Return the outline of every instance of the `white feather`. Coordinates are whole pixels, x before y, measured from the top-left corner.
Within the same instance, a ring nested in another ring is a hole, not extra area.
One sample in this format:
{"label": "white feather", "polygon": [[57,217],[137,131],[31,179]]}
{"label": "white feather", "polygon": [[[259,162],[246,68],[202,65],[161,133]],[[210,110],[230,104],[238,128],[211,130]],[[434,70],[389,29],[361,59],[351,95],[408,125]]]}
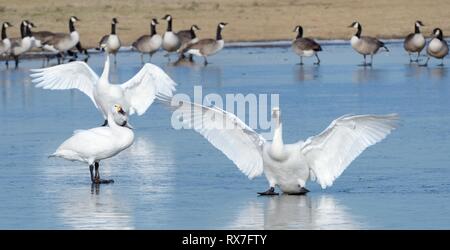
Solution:
{"label": "white feather", "polygon": [[398,119],[398,115],[394,114],[382,116],[369,115],[349,116],[343,116],[333,121],[328,128],[324,130],[321,134],[308,138],[306,142],[302,146],[301,150],[314,174],[317,182],[324,188],[332,185],[335,179],[339,177],[352,161],[368,147],[384,139],[396,126]]}

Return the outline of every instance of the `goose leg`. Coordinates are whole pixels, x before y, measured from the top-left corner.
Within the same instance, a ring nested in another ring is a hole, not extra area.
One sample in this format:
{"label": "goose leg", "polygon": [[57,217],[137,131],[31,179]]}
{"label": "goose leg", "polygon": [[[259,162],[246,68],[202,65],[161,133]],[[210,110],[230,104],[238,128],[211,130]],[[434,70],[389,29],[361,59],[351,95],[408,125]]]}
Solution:
{"label": "goose leg", "polygon": [[15,63],[15,67],[17,70],[19,63],[19,59],[17,55],[16,57],[14,57]]}
{"label": "goose leg", "polygon": [[315,55],[317,59],[317,62],[313,63],[316,65],[320,65],[320,61],[321,62],[317,54],[317,52]]}
{"label": "goose leg", "polygon": [[421,51],[417,52],[417,57],[415,61],[415,62],[419,62],[420,52]]}
{"label": "goose leg", "polygon": [[114,64],[117,64],[116,57],[116,53],[114,53]]}
{"label": "goose leg", "polygon": [[193,56],[191,53],[189,56],[189,60],[190,62],[194,62],[193,57]]}
{"label": "goose leg", "polygon": [[[99,163],[97,162],[95,162],[95,170],[94,183],[99,184],[105,184],[114,183],[114,180],[110,179],[101,179],[100,176],[98,168],[99,170]],[[92,176],[92,171],[91,174]]]}
{"label": "goose leg", "polygon": [[280,193],[275,192],[275,188],[274,187],[270,187],[267,191],[263,192],[258,192],[259,195],[277,195]]}
{"label": "goose leg", "polygon": [[373,60],[373,54],[370,55],[371,60],[369,64],[368,65],[368,66],[372,66]]}
{"label": "goose leg", "polygon": [[410,61],[410,64],[413,62],[415,61],[412,59],[411,53],[408,53]]}
{"label": "goose leg", "polygon": [[363,55],[364,61],[360,66],[364,66],[363,67],[367,66],[366,59],[366,55]]}
{"label": "goose leg", "polygon": [[419,64],[419,66],[424,67],[426,67],[428,64],[428,60],[429,62],[430,57],[427,57],[427,59],[425,63],[423,64]]}
{"label": "goose leg", "polygon": [[103,127],[108,125],[108,121],[106,118],[104,122],[101,126]]}
{"label": "goose leg", "polygon": [[5,63],[6,68],[9,68],[9,57],[7,57]]}
{"label": "goose leg", "polygon": [[442,60],[441,64],[437,65],[438,66],[443,67],[444,65],[444,58],[442,58]]}
{"label": "goose leg", "polygon": [[303,61],[303,57],[301,55],[300,57],[300,61],[299,65],[304,65]]}
{"label": "goose leg", "polygon": [[206,56],[204,56],[204,65],[206,66],[208,63]]}

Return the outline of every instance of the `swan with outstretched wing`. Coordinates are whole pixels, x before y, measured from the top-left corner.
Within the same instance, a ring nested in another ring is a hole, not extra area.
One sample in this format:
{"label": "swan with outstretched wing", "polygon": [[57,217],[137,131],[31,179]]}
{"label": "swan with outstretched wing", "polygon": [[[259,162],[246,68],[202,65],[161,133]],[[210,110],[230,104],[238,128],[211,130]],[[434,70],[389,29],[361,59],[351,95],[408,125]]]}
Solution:
{"label": "swan with outstretched wing", "polygon": [[107,125],[107,113],[111,106],[115,104],[120,104],[129,115],[136,113],[141,116],[159,95],[172,96],[175,89],[176,84],[162,69],[155,65],[147,63],[142,68],[133,78],[122,84],[110,84],[109,77],[110,60],[107,54],[106,59],[102,75],[100,77],[84,62],[77,61],[42,69],[33,69],[31,76],[33,78],[32,82],[37,84],[36,87],[53,90],[74,89],[78,89],[89,97],[96,107],[102,114],[105,121],[104,125]]}
{"label": "swan with outstretched wing", "polygon": [[251,179],[264,173],[269,183],[269,189],[258,194],[265,195],[276,195],[275,187],[279,187],[283,192],[293,194],[303,194],[309,191],[305,187],[308,180],[314,180],[324,188],[331,186],[356,157],[360,155],[366,148],[382,140],[395,129],[399,118],[397,114],[379,115],[357,115],[353,116],[347,115],[336,119],[320,134],[293,144],[283,144],[282,132],[281,113],[278,107],[273,109],[272,116],[275,121],[275,128],[272,141],[267,141],[233,114],[214,106],[209,107],[187,102],[172,103],[170,104],[175,107],[176,114],[187,128],[191,128],[202,135],[214,146],[221,151],[246,175]]}

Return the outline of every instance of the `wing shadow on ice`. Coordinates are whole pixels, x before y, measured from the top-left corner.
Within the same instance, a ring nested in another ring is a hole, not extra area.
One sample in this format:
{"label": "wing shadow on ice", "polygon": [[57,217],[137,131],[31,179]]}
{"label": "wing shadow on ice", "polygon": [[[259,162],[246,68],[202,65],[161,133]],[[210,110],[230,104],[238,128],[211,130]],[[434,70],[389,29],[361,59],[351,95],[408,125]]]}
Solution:
{"label": "wing shadow on ice", "polygon": [[317,197],[301,196],[279,195],[281,196],[269,197],[266,201],[263,197],[259,197],[256,201],[252,201],[244,205],[234,221],[228,227],[234,229],[357,229],[362,227],[348,212],[346,207],[341,204],[331,196],[323,195]]}

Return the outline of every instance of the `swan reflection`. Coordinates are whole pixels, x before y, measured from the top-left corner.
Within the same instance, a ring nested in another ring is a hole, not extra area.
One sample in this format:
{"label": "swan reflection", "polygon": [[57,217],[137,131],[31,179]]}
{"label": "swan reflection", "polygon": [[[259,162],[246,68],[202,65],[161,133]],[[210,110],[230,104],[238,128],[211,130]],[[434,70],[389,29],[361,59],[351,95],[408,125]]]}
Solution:
{"label": "swan reflection", "polygon": [[[157,205],[163,200],[167,200],[168,196],[174,189],[173,173],[174,165],[172,153],[166,146],[154,144],[150,139],[138,137],[131,147],[112,159],[105,161],[100,167],[104,176],[113,177],[116,183],[108,185],[90,185],[89,172],[85,166],[75,163],[56,160],[47,160],[44,172],[47,180],[45,192],[55,198],[57,216],[65,227],[77,229],[132,229],[136,227],[135,208],[139,203]],[[153,218],[149,214],[148,219]],[[154,210],[149,207],[149,211]]]}
{"label": "swan reflection", "polygon": [[347,208],[342,205],[331,196],[324,195],[317,197],[302,196],[280,195],[281,196],[270,197],[265,201],[263,197],[259,197],[257,201],[250,202],[244,207],[230,227],[234,229],[357,229],[361,227],[351,216],[347,211]]}

